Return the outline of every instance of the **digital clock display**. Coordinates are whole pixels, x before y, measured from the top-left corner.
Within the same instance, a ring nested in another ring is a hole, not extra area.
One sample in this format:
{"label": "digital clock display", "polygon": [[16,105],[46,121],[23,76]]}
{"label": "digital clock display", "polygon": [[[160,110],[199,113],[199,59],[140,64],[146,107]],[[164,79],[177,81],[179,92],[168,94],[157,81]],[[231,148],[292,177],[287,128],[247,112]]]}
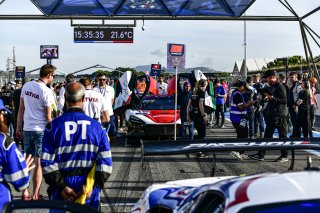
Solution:
{"label": "digital clock display", "polygon": [[133,43],[133,28],[74,28],[74,42],[77,43]]}

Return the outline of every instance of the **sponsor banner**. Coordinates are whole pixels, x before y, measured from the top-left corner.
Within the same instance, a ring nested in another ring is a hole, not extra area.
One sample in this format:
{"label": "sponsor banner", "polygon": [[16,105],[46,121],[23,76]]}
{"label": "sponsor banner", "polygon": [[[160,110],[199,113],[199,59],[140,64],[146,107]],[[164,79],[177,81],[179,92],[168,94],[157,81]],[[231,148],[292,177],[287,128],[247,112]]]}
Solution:
{"label": "sponsor banner", "polygon": [[151,64],[151,68],[150,75],[153,76],[159,76],[161,72],[161,64]]}
{"label": "sponsor banner", "polygon": [[16,66],[15,73],[16,80],[17,79],[21,79],[25,78],[25,67],[23,66]]}
{"label": "sponsor banner", "polygon": [[184,44],[170,44],[170,42],[167,46],[167,68],[171,68],[185,69],[185,58],[186,48]]}
{"label": "sponsor banner", "polygon": [[179,154],[183,154],[197,152],[205,152],[228,151],[237,151],[244,150],[242,151],[259,150],[284,150],[305,149],[320,150],[320,144],[319,140],[309,139],[311,140],[295,139],[297,140],[283,139],[265,139],[257,141],[252,142],[243,140],[233,139],[234,140],[207,141],[207,143],[203,143],[203,141],[199,140],[199,143],[184,143],[180,141],[162,141],[161,143],[153,141],[143,141],[143,148],[144,152],[143,155],[162,155]]}

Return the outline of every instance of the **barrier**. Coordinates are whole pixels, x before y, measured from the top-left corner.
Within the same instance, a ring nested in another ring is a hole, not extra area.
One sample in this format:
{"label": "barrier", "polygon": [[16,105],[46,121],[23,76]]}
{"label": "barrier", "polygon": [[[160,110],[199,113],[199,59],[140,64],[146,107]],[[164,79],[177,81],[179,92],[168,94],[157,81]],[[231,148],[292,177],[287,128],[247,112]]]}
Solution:
{"label": "barrier", "polygon": [[320,138],[282,138],[284,139],[276,138],[266,139],[257,139],[253,140],[247,139],[213,139],[197,140],[190,142],[176,141],[172,140],[168,141],[156,141],[140,140],[141,146],[141,164],[144,168],[145,156],[173,155],[187,154],[201,152],[213,154],[212,161],[213,163],[211,171],[211,176],[214,176],[216,167],[216,152],[237,151],[246,151],[269,150],[291,150],[291,161],[288,170],[293,170],[295,161],[295,150],[320,150]]}

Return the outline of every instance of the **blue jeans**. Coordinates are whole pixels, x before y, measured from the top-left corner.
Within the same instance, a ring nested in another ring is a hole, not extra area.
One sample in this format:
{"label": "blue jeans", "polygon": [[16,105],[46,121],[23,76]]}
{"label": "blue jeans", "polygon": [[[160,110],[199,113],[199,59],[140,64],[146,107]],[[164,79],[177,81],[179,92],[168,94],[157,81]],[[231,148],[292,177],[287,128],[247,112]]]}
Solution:
{"label": "blue jeans", "polygon": [[248,111],[248,117],[247,121],[248,120],[249,135],[250,139],[253,135],[254,133],[254,111]]}
{"label": "blue jeans", "polygon": [[256,133],[260,132],[260,134],[263,134],[265,130],[264,125],[264,119],[262,111],[255,111],[254,116],[254,134],[258,134]]}
{"label": "blue jeans", "polygon": [[186,141],[186,131],[188,127],[189,133],[189,140],[192,140],[190,141],[194,140],[194,124],[191,120],[189,125],[185,125],[184,123],[186,122],[186,119],[181,119],[181,132],[182,140],[185,141]]}
{"label": "blue jeans", "polygon": [[23,136],[24,152],[28,155],[30,154],[35,157],[41,157],[42,155],[42,141],[44,133],[45,132],[39,131],[23,131]]}

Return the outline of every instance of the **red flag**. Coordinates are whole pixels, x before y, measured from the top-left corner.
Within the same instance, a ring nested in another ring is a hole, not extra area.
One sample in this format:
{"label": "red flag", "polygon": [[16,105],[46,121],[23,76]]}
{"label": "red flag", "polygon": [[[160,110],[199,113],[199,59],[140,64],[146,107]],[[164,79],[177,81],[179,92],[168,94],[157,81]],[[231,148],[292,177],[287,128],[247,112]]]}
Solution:
{"label": "red flag", "polygon": [[150,84],[149,93],[151,93],[155,95],[158,95],[157,84],[156,80],[150,76]]}
{"label": "red flag", "polygon": [[168,95],[176,94],[175,93],[175,87],[176,79],[174,75],[168,83]]}

